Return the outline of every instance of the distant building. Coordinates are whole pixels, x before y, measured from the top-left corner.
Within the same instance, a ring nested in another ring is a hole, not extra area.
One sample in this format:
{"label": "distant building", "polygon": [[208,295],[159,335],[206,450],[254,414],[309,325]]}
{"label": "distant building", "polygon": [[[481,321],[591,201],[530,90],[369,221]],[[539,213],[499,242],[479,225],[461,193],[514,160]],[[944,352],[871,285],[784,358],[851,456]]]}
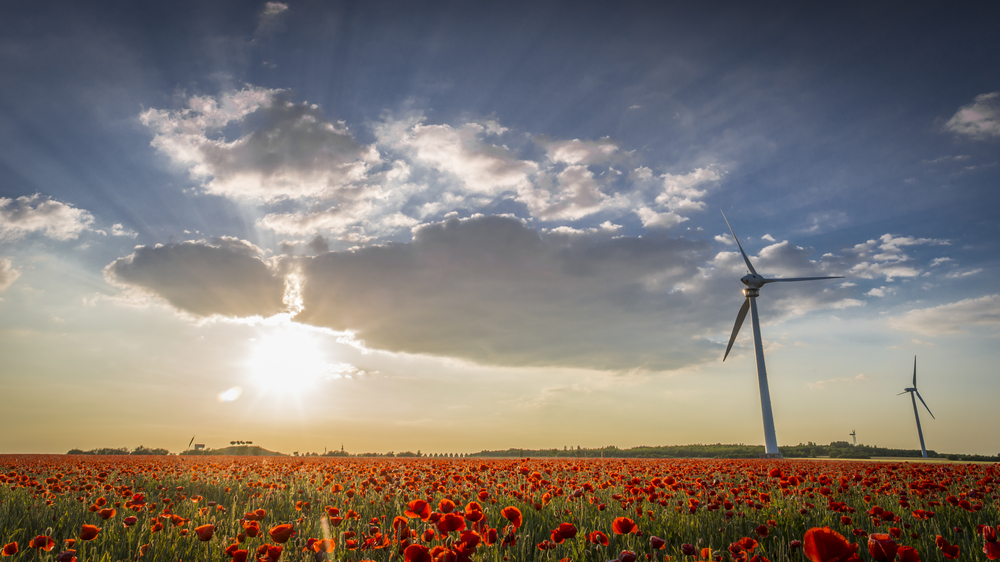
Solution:
{"label": "distant building", "polygon": [[205,448],[205,444],[194,444],[194,450],[197,451],[204,450]]}

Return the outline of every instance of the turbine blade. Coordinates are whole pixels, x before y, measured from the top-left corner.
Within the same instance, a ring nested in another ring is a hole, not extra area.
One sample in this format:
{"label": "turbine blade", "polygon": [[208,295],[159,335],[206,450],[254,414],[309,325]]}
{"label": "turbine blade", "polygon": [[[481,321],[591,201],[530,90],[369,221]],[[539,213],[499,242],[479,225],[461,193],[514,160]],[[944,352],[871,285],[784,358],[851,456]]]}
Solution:
{"label": "turbine blade", "polygon": [[785,278],[765,279],[762,283],[785,282],[803,281],[814,280],[819,280],[828,279],[845,278],[842,276],[830,276],[828,277],[816,277],[794,278]]}
{"label": "turbine blade", "polygon": [[750,306],[749,298],[746,298],[738,313],[733,331],[726,350],[723,361],[727,358],[746,316]]}
{"label": "turbine blade", "polygon": [[896,395],[902,395],[907,393],[909,391],[904,391],[898,394]]}
{"label": "turbine blade", "polygon": [[913,381],[913,388],[916,388],[916,357],[915,355],[914,362]]}
{"label": "turbine blade", "polygon": [[932,417],[932,418],[936,419],[933,414],[929,409],[929,408],[926,404],[926,403],[921,396],[918,391],[914,391],[916,395],[924,405],[928,412]]}
{"label": "turbine blade", "polygon": [[743,258],[750,272],[756,275],[757,273],[751,263],[748,257],[744,251],[739,241],[730,225],[729,226],[728,220],[722,211],[722,213],[725,221],[730,230],[733,237],[736,242],[737,243]]}

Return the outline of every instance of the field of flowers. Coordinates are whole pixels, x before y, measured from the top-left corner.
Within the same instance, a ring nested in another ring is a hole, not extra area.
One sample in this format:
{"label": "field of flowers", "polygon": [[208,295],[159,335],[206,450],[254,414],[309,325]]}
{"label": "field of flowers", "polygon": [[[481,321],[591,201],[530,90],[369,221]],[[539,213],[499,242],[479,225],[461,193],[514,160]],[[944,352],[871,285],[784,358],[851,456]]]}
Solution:
{"label": "field of flowers", "polygon": [[109,457],[0,455],[0,542],[4,560],[115,561],[375,560],[400,562],[559,560],[587,561],[630,560],[718,561],[981,560],[998,558],[998,465],[804,461],[660,460],[519,460],[331,459],[274,457]]}

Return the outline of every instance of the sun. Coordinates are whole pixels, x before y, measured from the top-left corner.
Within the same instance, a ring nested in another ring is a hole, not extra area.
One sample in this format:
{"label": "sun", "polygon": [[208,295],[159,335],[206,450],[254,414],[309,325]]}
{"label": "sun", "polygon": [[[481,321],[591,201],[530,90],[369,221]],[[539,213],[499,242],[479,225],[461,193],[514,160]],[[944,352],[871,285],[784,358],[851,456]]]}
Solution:
{"label": "sun", "polygon": [[309,330],[293,323],[274,327],[252,341],[252,348],[247,367],[253,383],[268,394],[301,394],[314,389],[319,382],[329,377],[332,373],[333,367],[327,360],[322,340]]}

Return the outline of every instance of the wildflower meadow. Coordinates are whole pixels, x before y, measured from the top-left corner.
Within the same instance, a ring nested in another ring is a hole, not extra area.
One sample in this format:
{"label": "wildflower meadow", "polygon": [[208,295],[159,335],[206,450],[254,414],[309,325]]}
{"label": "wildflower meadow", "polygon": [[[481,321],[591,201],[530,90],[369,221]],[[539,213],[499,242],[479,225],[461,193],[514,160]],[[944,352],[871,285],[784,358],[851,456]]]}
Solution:
{"label": "wildflower meadow", "polygon": [[983,560],[1000,558],[995,526],[998,520],[997,464],[897,463],[840,461],[748,460],[349,459],[250,457],[153,457],[0,455],[0,538],[4,560],[105,561],[377,561],[432,562],[545,560],[600,561],[850,561]]}

